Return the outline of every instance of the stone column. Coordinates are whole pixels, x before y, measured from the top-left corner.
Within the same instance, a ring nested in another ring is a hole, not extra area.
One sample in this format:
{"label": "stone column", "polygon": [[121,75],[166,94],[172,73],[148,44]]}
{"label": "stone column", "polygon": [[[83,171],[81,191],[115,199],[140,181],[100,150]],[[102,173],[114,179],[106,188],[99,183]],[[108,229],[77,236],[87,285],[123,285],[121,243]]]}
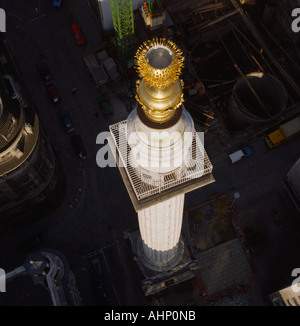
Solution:
{"label": "stone column", "polygon": [[138,219],[141,238],[140,251],[140,257],[145,265],[152,270],[161,271],[167,270],[172,268],[178,264],[182,256],[184,246],[180,238],[181,232],[184,203],[184,194],[181,194],[163,202],[154,205],[138,212]]}

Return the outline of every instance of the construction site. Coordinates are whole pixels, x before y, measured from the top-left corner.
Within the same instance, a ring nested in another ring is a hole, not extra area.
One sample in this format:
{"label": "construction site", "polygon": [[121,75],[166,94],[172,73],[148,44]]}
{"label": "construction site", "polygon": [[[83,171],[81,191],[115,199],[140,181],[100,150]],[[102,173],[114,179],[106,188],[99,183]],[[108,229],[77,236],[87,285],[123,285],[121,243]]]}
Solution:
{"label": "construction site", "polygon": [[[103,32],[108,42],[107,46],[112,53],[122,52],[122,56],[128,55],[132,58],[134,52],[143,41],[155,37],[162,37],[176,41],[185,54],[185,68],[183,72],[185,105],[198,125],[205,130],[212,128],[220,129],[223,137],[236,141],[242,141],[241,135],[247,133],[247,138],[252,137],[273,127],[279,119],[286,120],[297,114],[297,104],[300,92],[297,80],[299,80],[299,51],[297,47],[300,37],[289,28],[293,19],[289,13],[295,6],[295,1],[244,1],[185,1],[146,1],[130,15],[124,14],[112,19],[118,26],[127,25],[126,29],[122,29],[122,35],[117,37],[116,29]],[[119,68],[126,80],[132,80],[132,88],[134,89],[135,74],[132,60]],[[116,10],[122,11],[130,1],[116,1]],[[119,48],[117,38],[127,39],[126,50]],[[100,7],[104,7],[102,0]],[[128,35],[124,34],[128,29]],[[109,12],[104,14],[109,16]]]}
{"label": "construction site", "polygon": [[[134,105],[135,81],[137,77],[133,66],[132,55],[143,41],[154,38],[165,38],[173,41],[183,50],[185,61],[182,77],[184,84],[184,106],[192,116],[198,130],[208,134],[215,140],[205,146],[214,151],[241,147],[266,135],[281,123],[295,119],[299,114],[300,81],[299,50],[299,36],[291,30],[292,18],[289,13],[297,5],[295,1],[238,1],[234,0],[222,1],[145,1],[141,4],[127,1],[111,1],[113,32],[107,19],[101,22],[109,53],[116,53],[115,59],[119,64],[120,82],[115,81],[115,90],[121,89],[127,81],[124,94],[130,94]],[[216,297],[226,298],[234,306],[234,297],[228,299],[232,293],[246,293],[251,288],[254,277],[251,249],[236,210],[234,194],[230,191],[185,212],[185,240],[190,248],[189,257],[183,264],[189,265],[188,270],[193,271],[189,276],[185,275],[178,283],[191,279],[193,289],[197,288],[201,298],[208,305],[214,304]],[[145,291],[146,295],[161,293],[167,296],[174,283],[174,279],[153,282],[153,275],[149,276],[142,267],[142,284],[150,282],[151,286]],[[109,15],[102,1],[100,5],[100,18]],[[133,14],[127,14],[131,6]],[[128,105],[129,113],[132,105]],[[237,294],[237,302],[241,300]]]}

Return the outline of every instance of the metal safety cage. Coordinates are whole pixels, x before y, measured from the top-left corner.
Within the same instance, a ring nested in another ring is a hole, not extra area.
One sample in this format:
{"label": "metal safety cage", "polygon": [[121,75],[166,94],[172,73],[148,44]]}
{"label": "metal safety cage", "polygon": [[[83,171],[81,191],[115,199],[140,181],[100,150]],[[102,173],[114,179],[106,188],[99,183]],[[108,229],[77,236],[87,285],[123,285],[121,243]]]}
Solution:
{"label": "metal safety cage", "polygon": [[194,129],[193,136],[192,146],[189,152],[189,156],[182,167],[178,168],[170,173],[162,174],[148,172],[149,178],[152,176],[155,181],[159,178],[159,182],[156,181],[152,183],[148,181],[145,183],[145,177],[141,176],[146,170],[141,167],[133,167],[128,163],[128,159],[131,149],[128,144],[127,137],[127,120],[125,120],[110,126],[110,131],[119,156],[119,160],[118,165],[124,167],[125,170],[138,201],[149,198],[156,195],[161,194],[177,187],[181,187],[195,180],[199,181],[200,178],[204,179],[210,177],[212,172],[213,167],[198,135]]}

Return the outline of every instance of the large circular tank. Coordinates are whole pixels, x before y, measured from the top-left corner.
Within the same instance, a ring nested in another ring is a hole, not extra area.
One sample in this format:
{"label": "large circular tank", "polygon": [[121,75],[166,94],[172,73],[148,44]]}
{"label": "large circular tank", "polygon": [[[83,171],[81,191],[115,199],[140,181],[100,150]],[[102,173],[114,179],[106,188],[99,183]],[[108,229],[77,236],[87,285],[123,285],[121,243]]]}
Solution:
{"label": "large circular tank", "polygon": [[260,72],[256,72],[247,75],[245,79],[241,78],[235,85],[229,101],[228,109],[229,117],[229,127],[234,130],[238,131],[259,123],[264,123],[276,118],[285,110],[287,103],[287,94],[286,90],[280,81],[272,75]]}

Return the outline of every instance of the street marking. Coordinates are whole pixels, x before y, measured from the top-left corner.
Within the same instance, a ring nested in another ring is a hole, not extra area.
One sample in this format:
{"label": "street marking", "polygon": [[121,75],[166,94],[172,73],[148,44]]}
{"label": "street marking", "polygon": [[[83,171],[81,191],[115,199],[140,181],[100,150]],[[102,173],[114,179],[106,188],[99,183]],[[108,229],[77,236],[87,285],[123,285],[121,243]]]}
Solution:
{"label": "street marking", "polygon": [[107,269],[110,275],[110,270],[108,266],[107,261],[105,257],[105,255],[102,249],[102,252],[101,252],[103,256],[105,263]]}
{"label": "street marking", "polygon": [[83,256],[80,258],[85,259],[90,258],[96,255],[103,253],[103,250],[107,249],[114,246],[119,242],[117,241],[116,241],[112,242],[112,243],[108,245],[98,249]]}
{"label": "street marking", "polygon": [[30,20],[30,22],[36,21],[37,20],[45,16],[46,16],[46,14],[42,14],[44,15],[41,15]]}
{"label": "street marking", "polygon": [[15,4],[18,6],[22,7],[26,9],[30,12],[33,12],[32,8],[28,6],[23,4],[23,3],[16,0],[15,0]]}
{"label": "street marking", "polygon": [[[108,266],[107,261],[105,257],[105,255],[102,249],[102,253],[105,263],[106,267],[109,273],[110,274],[111,274]],[[121,305],[120,302],[119,298],[118,296],[113,282],[112,281],[113,290],[114,288],[115,295],[118,301],[119,305]]]}
{"label": "street marking", "polygon": [[121,305],[121,304],[118,296],[115,288],[114,284],[112,283],[116,298],[117,298],[118,304],[120,307]]}
{"label": "street marking", "polygon": [[8,13],[8,15],[14,17],[18,19],[19,21],[24,22],[24,20],[19,17],[15,14],[11,13]]}
{"label": "street marking", "polygon": [[[85,260],[90,259],[94,256],[102,254],[105,264],[107,270],[110,276],[111,281],[111,274],[107,260],[104,253],[104,250],[114,246],[119,243],[117,242],[119,241],[115,241],[111,244],[94,251],[83,256],[81,258]],[[115,286],[113,282],[111,282],[115,296],[118,302],[118,305],[121,306],[121,303],[116,290]]]}

